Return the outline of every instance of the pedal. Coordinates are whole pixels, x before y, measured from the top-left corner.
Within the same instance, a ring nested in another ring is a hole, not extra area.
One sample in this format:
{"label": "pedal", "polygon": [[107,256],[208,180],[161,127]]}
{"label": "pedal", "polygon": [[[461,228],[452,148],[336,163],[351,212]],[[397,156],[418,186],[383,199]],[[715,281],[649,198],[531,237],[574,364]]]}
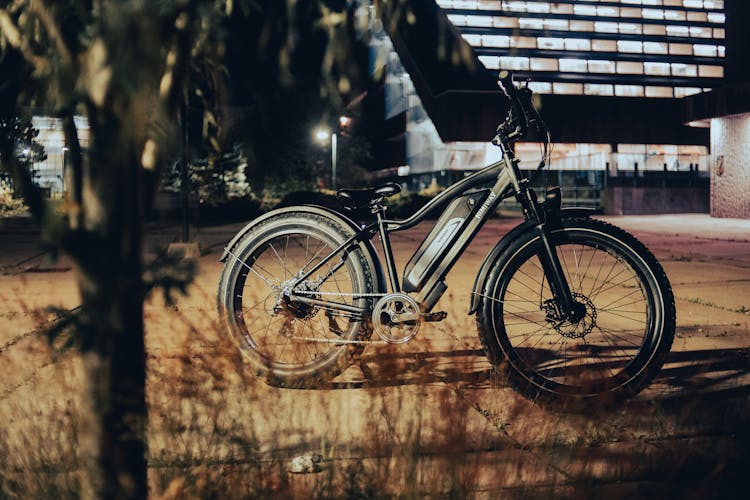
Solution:
{"label": "pedal", "polygon": [[437,311],[439,312],[435,312],[429,313],[424,315],[423,320],[426,322],[438,322],[443,320],[448,316],[447,312],[443,311]]}

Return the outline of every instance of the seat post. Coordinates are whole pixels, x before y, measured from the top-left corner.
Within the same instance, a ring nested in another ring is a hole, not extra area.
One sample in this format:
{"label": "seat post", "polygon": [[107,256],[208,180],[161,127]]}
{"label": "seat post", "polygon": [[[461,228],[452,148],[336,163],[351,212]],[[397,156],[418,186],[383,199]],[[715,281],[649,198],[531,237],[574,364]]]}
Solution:
{"label": "seat post", "polygon": [[390,242],[389,235],[387,231],[384,219],[384,213],[386,208],[380,202],[375,202],[370,205],[372,212],[376,215],[377,219],[381,243],[382,244],[392,291],[392,292],[396,293],[401,291],[400,285]]}

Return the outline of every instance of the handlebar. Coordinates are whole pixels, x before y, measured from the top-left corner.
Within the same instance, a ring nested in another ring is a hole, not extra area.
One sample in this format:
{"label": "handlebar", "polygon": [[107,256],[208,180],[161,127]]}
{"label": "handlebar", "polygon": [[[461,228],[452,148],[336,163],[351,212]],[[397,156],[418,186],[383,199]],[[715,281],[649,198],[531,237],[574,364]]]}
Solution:
{"label": "handlebar", "polygon": [[508,71],[501,71],[499,75],[499,83],[503,91],[510,101],[511,105],[510,113],[503,124],[498,128],[498,132],[503,132],[509,138],[520,138],[526,135],[529,127],[537,133],[546,133],[546,126],[542,120],[531,99],[532,95],[532,91],[526,87],[516,87],[513,78],[512,72]]}

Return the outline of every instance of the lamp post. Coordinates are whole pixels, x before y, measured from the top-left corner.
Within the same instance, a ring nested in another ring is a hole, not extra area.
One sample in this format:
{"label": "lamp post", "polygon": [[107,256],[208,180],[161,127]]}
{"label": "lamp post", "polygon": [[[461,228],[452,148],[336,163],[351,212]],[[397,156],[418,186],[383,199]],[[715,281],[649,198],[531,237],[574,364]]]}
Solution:
{"label": "lamp post", "polygon": [[336,190],[337,150],[337,133],[331,133],[326,127],[320,127],[315,130],[314,136],[317,142],[324,146],[327,144],[330,137],[331,157],[332,181],[332,189]]}

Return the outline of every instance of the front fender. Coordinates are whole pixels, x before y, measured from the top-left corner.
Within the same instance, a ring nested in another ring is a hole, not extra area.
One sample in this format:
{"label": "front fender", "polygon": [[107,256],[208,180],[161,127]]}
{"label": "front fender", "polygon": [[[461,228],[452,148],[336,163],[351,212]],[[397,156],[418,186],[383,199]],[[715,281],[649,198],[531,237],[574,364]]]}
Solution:
{"label": "front fender", "polygon": [[[528,231],[534,230],[534,225],[527,221],[520,224],[507,233],[490,251],[485,258],[475,279],[470,301],[469,315],[474,314],[478,309],[482,292],[484,288],[487,276],[501,254],[508,248],[510,244],[522,234]],[[571,207],[561,209],[552,213],[547,214],[549,223],[553,225],[559,224],[563,218],[588,217],[596,212],[592,209],[577,207]]]}
{"label": "front fender", "polygon": [[[275,209],[255,219],[242,228],[230,241],[226,246],[219,261],[224,262],[229,255],[229,250],[232,250],[243,237],[256,226],[270,218],[287,213],[308,213],[325,216],[331,218],[344,228],[350,228],[354,233],[362,230],[355,222],[345,215],[335,210],[325,207],[314,205],[300,205]],[[367,262],[373,270],[375,274],[375,293],[386,292],[386,282],[384,273],[381,264],[374,247],[369,239],[362,239],[361,243],[365,256]]]}

